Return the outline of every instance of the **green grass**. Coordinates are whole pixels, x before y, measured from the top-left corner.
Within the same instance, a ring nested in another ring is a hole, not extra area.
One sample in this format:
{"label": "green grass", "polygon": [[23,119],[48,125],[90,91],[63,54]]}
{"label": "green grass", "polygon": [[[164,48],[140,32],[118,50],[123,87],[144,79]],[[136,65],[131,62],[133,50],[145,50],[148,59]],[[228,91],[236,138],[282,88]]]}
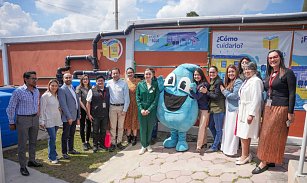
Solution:
{"label": "green grass", "polygon": [[[38,141],[36,151],[36,159],[43,163],[43,167],[35,168],[37,170],[43,173],[49,174],[50,176],[58,178],[72,183],[83,182],[90,173],[94,171],[99,167],[105,162],[109,160],[112,156],[116,155],[116,151],[112,152],[100,151],[96,153],[92,153],[92,150],[86,151],[82,151],[82,144],[80,136],[79,131],[76,131],[75,138],[75,149],[82,153],[78,155],[70,155],[71,159],[67,160],[61,159],[58,164],[51,164],[48,160],[48,140],[42,140]],[[14,149],[7,150],[3,152],[4,158],[17,162],[18,162],[17,152],[17,148],[12,148]],[[56,145],[59,156],[61,156],[61,137],[62,131],[60,128],[57,134],[57,138]]]}

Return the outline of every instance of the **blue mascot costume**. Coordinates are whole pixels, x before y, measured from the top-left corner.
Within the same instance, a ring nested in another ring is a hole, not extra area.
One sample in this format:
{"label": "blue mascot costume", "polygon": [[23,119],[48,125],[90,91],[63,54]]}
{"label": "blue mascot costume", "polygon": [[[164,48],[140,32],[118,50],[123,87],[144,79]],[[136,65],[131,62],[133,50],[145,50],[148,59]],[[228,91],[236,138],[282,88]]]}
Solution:
{"label": "blue mascot costume", "polygon": [[179,66],[165,78],[164,83],[162,78],[158,77],[159,88],[161,92],[159,99],[157,114],[159,121],[169,128],[170,128],[171,136],[163,141],[163,146],[166,148],[172,148],[176,147],[176,151],[183,152],[189,149],[188,145],[186,141],[186,132],[195,124],[198,114],[198,106],[197,101],[190,96],[190,89],[196,90],[196,85],[193,81],[193,74],[195,70],[199,66],[192,64],[183,64]]}

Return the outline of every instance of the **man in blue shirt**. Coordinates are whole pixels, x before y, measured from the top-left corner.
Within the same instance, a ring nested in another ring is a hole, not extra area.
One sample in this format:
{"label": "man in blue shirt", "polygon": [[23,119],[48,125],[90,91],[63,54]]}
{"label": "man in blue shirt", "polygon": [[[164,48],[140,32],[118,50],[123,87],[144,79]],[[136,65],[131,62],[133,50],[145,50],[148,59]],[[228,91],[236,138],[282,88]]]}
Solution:
{"label": "man in blue shirt", "polygon": [[[43,165],[35,160],[35,151],[37,138],[39,127],[39,118],[38,114],[39,102],[39,92],[36,87],[36,83],[37,79],[35,71],[28,71],[23,74],[24,84],[16,89],[12,94],[9,104],[7,108],[7,112],[9,123],[10,130],[18,130],[18,157],[20,165],[20,171],[23,176],[29,176],[29,172],[26,167],[27,160],[26,159],[26,149],[27,139],[29,139],[29,156],[28,167],[40,167]],[[17,117],[15,122],[15,114]]]}
{"label": "man in blue shirt", "polygon": [[[111,72],[112,78],[112,80],[107,81],[107,85],[109,89],[110,95],[110,107],[109,111],[110,125],[110,130],[112,141],[112,145],[111,150],[113,150],[116,146],[121,150],[125,148],[122,144],[121,145],[123,135],[124,127],[123,129],[124,124],[125,116],[129,106],[130,102],[128,85],[124,80],[120,79],[120,70],[117,68],[113,68]],[[117,133],[116,135],[116,129],[118,128]]]}

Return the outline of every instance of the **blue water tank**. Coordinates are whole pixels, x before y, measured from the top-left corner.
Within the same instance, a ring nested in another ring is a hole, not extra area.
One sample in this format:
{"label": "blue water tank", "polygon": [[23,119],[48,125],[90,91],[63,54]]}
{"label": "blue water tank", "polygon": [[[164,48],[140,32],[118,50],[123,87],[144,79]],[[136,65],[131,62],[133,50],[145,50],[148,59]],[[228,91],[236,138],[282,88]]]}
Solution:
{"label": "blue water tank", "polygon": [[0,87],[0,92],[4,92],[11,93],[17,88],[13,87]]}
{"label": "blue water tank", "polygon": [[2,143],[2,147],[6,147],[17,144],[18,141],[17,140],[18,138],[16,129],[15,131],[10,131],[9,127],[9,123],[6,112],[6,109],[9,103],[9,101],[12,95],[12,93],[2,92],[0,90],[0,123],[1,133]]}
{"label": "blue water tank", "polygon": [[[80,83],[80,79],[73,79],[72,81],[72,85],[75,89]],[[97,85],[96,84],[96,81],[94,80],[90,80],[90,84],[93,86]]]}
{"label": "blue water tank", "polygon": [[[72,85],[75,89],[80,83],[80,80],[78,79],[73,79],[72,81]],[[96,86],[96,80],[90,80],[91,87],[92,86]],[[108,81],[107,79],[105,82],[105,87]]]}

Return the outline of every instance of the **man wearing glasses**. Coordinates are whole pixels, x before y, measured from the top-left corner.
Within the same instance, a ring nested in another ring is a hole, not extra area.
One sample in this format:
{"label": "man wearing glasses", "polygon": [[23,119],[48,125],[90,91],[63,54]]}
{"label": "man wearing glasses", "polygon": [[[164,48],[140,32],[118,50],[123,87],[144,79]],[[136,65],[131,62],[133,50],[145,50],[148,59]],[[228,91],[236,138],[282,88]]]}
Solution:
{"label": "man wearing glasses", "polygon": [[[36,86],[37,79],[35,71],[28,71],[23,74],[24,84],[16,89],[13,93],[6,111],[8,116],[10,130],[18,130],[18,157],[20,165],[20,173],[24,176],[29,176],[29,172],[26,167],[27,164],[30,167],[40,167],[43,165],[35,160],[35,151],[37,138],[39,127],[39,116],[37,115],[39,106],[39,92]],[[26,149],[27,139],[29,139],[29,159],[28,164],[26,157]],[[15,114],[17,117],[15,122]]]}

